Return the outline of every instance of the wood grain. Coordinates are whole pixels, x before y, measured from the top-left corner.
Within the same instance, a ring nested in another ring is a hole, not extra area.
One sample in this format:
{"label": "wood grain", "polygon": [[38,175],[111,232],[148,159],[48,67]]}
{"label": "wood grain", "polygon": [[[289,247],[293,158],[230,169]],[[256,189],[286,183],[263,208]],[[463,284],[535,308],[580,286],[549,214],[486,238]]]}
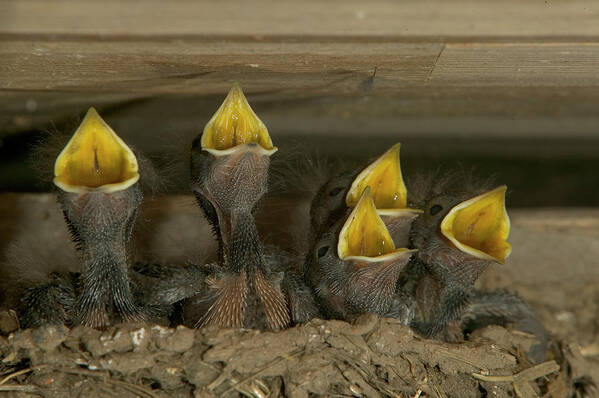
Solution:
{"label": "wood grain", "polygon": [[549,43],[541,44],[513,43],[509,44],[475,43],[473,44],[448,44],[441,55],[431,75],[430,83],[438,85],[479,86],[555,87],[566,86],[594,87],[599,86],[599,74],[596,69],[599,64],[599,43]]}
{"label": "wood grain", "polygon": [[241,0],[229,1],[199,1],[185,0],[174,3],[154,0],[140,2],[113,0],[98,2],[89,0],[76,2],[61,0],[49,2],[41,0],[5,0],[0,5],[0,14],[3,20],[0,24],[0,34],[53,35],[89,35],[106,37],[135,36],[154,38],[158,36],[190,36],[207,37],[230,36],[245,38],[270,38],[333,37],[341,39],[356,36],[375,38],[470,37],[560,37],[567,36],[585,38],[599,35],[598,12],[599,5],[593,0],[558,1],[552,0],[509,0],[505,1],[481,0],[434,1],[408,0],[399,2],[391,0],[362,1],[358,0],[324,2],[313,0],[299,2],[258,0],[250,3]]}
{"label": "wood grain", "polygon": [[173,134],[192,136],[216,108],[233,81],[240,81],[258,112],[278,134],[299,137],[328,135],[320,143],[342,135],[355,137],[437,136],[458,137],[597,137],[599,97],[599,7],[594,0],[554,1],[429,0],[301,2],[260,0],[251,4],[238,0],[223,2],[181,0],[173,4],[160,1],[77,1],[7,0],[0,2],[0,137],[62,125],[94,105],[109,114],[119,108],[118,127],[137,137],[148,135],[147,125],[165,133],[156,139],[176,141]]}
{"label": "wood grain", "polygon": [[372,43],[364,46],[353,43],[262,43],[150,42],[24,41],[4,41],[0,49],[0,89],[27,90],[96,91],[142,92],[151,94],[174,93],[196,93],[206,95],[222,93],[235,81],[242,81],[248,92],[276,93],[299,96],[342,94],[358,94],[371,91],[376,81],[377,95],[398,93],[406,87],[421,86],[455,86],[466,87],[487,86],[526,87],[599,87],[599,44],[587,43],[572,44],[480,43],[475,44],[399,43]]}
{"label": "wood grain", "polygon": [[166,42],[44,41],[5,41],[0,48],[0,89],[43,90],[144,92],[153,94],[168,93],[192,93],[211,94],[222,93],[236,80],[242,81],[247,91],[295,93],[302,96],[327,93],[341,93],[359,90],[360,84],[368,79],[377,67],[377,84],[384,88],[425,83],[442,48],[442,44],[385,43],[357,46],[351,43],[288,43],[240,43],[234,42],[214,43],[187,41]]}

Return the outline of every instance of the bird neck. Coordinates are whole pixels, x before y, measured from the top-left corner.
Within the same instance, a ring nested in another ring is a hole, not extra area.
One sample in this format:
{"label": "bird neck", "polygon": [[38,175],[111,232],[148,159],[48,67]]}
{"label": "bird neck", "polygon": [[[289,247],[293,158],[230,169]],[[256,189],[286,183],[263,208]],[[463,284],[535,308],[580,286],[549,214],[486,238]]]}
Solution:
{"label": "bird neck", "polygon": [[131,321],[143,319],[134,303],[128,278],[128,245],[142,196],[137,183],[126,190],[112,193],[90,192],[81,194],[61,193],[59,195],[66,221],[81,257],[82,266],[79,287],[79,294],[75,317],[79,322],[92,327],[106,327],[115,319],[119,321]]}
{"label": "bird neck", "polygon": [[458,284],[472,287],[481,274],[486,270],[491,263],[489,260],[479,259],[446,245],[434,251],[432,256],[429,256],[428,261],[424,261],[427,267],[443,285],[452,284]]}
{"label": "bird neck", "polygon": [[248,211],[234,212],[231,215],[231,235],[230,256],[230,265],[232,270],[240,273],[242,269],[246,269],[251,275],[256,269],[265,273],[265,266],[258,232],[253,215]]}
{"label": "bird neck", "polygon": [[126,242],[119,240],[102,241],[91,244],[82,243],[81,248],[82,270],[80,281],[80,292],[77,305],[80,322],[91,327],[103,327],[109,325],[114,315],[122,321],[131,321],[139,319],[128,279],[128,260]]}
{"label": "bird neck", "polygon": [[80,246],[80,251],[82,262],[82,278],[87,278],[96,279],[104,275],[109,280],[115,278],[110,275],[115,272],[117,276],[126,276],[128,267],[128,259],[126,246],[127,242],[120,241],[115,239],[110,241],[97,241],[92,244],[88,242],[82,242]]}

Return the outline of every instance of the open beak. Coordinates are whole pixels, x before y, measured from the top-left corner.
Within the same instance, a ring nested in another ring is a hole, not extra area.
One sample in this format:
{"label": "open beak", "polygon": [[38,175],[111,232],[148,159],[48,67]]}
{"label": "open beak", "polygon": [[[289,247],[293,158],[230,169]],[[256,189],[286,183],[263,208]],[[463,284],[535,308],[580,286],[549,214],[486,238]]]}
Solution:
{"label": "open beak", "polygon": [[347,219],[339,234],[338,247],[338,257],[343,260],[356,260],[361,263],[388,261],[395,261],[403,259],[408,260],[411,255],[415,250],[410,250],[403,248],[397,250],[384,222],[378,214],[373,200],[370,193],[370,187],[366,187],[363,192],[359,201]]}
{"label": "open beak", "polygon": [[394,145],[386,152],[362,171],[354,180],[346,196],[346,203],[348,207],[355,207],[362,196],[362,192],[369,186],[371,187],[373,200],[376,207],[380,209],[389,209],[406,208],[407,204],[407,193],[400,168],[399,153],[401,144],[399,143]]}
{"label": "open beak", "polygon": [[356,205],[365,188],[370,186],[374,203],[378,212],[388,229],[395,243],[399,246],[407,246],[410,227],[412,222],[422,211],[420,210],[407,208],[407,192],[403,178],[400,163],[400,150],[401,144],[397,143],[381,156],[362,171],[354,180],[346,196],[346,203],[350,208]]}
{"label": "open beak", "polygon": [[505,206],[505,193],[508,188],[504,185],[458,204],[452,208],[444,218],[441,224],[441,233],[460,250],[477,258],[492,260],[502,264],[511,252],[511,246],[507,241],[510,229],[510,221]]}
{"label": "open beak", "polygon": [[110,193],[126,189],[137,182],[139,178],[137,159],[132,151],[101,117],[94,108],[90,108],[80,125],[55,161],[54,175],[54,184],[63,190],[68,192],[79,193],[97,191]]}
{"label": "open beak", "polygon": [[401,272],[415,251],[404,248],[395,249],[394,243],[384,223],[378,214],[370,193],[370,187],[365,188],[360,199],[343,226],[339,235],[338,250],[338,258],[348,262],[349,267],[348,282],[345,289],[348,294],[347,299],[351,303],[363,311],[379,313],[384,313],[395,291],[395,287]]}
{"label": "open beak", "polygon": [[247,144],[258,145],[262,153],[270,156],[278,150],[273,144],[266,127],[254,112],[248,102],[239,84],[235,83],[220,107],[205,126],[201,139],[201,147],[215,156],[227,155],[237,151]]}

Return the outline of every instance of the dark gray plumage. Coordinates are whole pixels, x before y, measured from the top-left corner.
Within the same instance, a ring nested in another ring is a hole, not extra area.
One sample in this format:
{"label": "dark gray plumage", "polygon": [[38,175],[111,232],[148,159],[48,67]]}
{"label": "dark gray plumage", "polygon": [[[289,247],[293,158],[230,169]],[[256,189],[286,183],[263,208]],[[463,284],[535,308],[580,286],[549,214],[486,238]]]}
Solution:
{"label": "dark gray plumage", "polygon": [[219,245],[218,265],[189,268],[195,272],[207,274],[197,288],[196,293],[183,304],[184,317],[196,326],[214,325],[225,327],[240,327],[275,330],[282,329],[310,317],[308,313],[315,311],[315,306],[310,307],[310,296],[306,296],[307,289],[302,286],[301,278],[293,275],[293,268],[277,262],[277,255],[266,260],[254,218],[255,210],[268,188],[268,173],[271,155],[275,152],[265,127],[250,108],[238,85],[234,85],[223,105],[207,125],[204,131],[192,144],[191,159],[191,187],[203,212],[210,223]]}
{"label": "dark gray plumage", "polygon": [[456,205],[487,190],[487,185],[482,183],[465,185],[466,179],[460,180],[459,174],[449,178],[439,179],[430,183],[426,193],[418,192],[413,199],[425,211],[413,223],[410,236],[413,246],[419,250],[416,257],[409,266],[410,277],[419,281],[414,293],[419,305],[421,316],[411,325],[426,337],[434,337],[443,333],[447,324],[460,318],[468,306],[474,283],[482,273],[493,261],[474,257],[455,248],[441,235],[440,224],[449,211]]}
{"label": "dark gray plumage", "polygon": [[[140,187],[137,158],[130,149],[112,130],[92,107],[56,160],[54,167],[46,166],[54,171],[58,199],[80,261],[80,266],[65,266],[63,258],[55,258],[56,264],[46,264],[48,277],[38,277],[35,284],[24,282],[24,289],[18,306],[25,327],[49,323],[83,324],[88,326],[102,328],[115,323],[148,319],[140,304],[135,302],[134,288],[129,277],[130,253],[129,243],[138,210],[143,197]],[[143,165],[147,171],[149,163],[144,161]],[[50,153],[50,149],[46,147],[45,152]]]}
{"label": "dark gray plumage", "polygon": [[138,209],[142,199],[142,195],[138,185],[134,185],[124,190],[110,193],[98,192],[90,192],[81,194],[59,191],[58,196],[68,225],[80,255],[82,266],[77,299],[74,309],[74,322],[93,327],[104,327],[114,323],[130,321],[140,321],[145,318],[140,308],[134,302],[128,276],[129,269],[128,246]]}
{"label": "dark gray plumage", "polygon": [[395,317],[407,325],[411,320],[413,313],[411,300],[405,300],[402,294],[396,291],[396,285],[402,271],[409,259],[409,255],[396,261],[372,263],[366,263],[355,260],[343,260],[338,257],[337,250],[337,240],[346,217],[342,216],[327,230],[322,231],[317,238],[313,247],[306,260],[306,281],[312,288],[325,317],[350,320],[363,313],[374,313],[382,316]]}

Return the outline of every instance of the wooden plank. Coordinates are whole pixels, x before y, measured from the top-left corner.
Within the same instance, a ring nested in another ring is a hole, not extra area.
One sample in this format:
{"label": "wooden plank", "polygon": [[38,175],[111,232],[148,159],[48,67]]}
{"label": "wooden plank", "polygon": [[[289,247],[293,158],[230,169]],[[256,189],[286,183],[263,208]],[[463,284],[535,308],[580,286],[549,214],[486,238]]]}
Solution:
{"label": "wooden plank", "polygon": [[351,36],[411,38],[428,37],[541,37],[577,36],[582,38],[597,37],[599,33],[597,19],[598,3],[592,0],[558,1],[551,0],[509,1],[478,0],[434,1],[409,0],[398,2],[391,0],[377,0],[366,2],[358,0],[323,2],[312,0],[299,2],[261,0],[249,3],[242,0],[215,2],[179,1],[175,4],[158,0],[135,2],[115,0],[98,2],[61,0],[49,2],[41,0],[6,0],[0,3],[0,34],[75,35],[97,35],[107,37],[130,36],[234,36],[250,38],[273,38],[313,36],[343,37]]}
{"label": "wooden plank", "polygon": [[107,91],[161,93],[190,93],[213,94],[226,92],[233,81],[241,80],[248,91],[300,93],[306,95],[355,91],[372,75],[376,66],[381,89],[399,85],[422,84],[426,81],[441,49],[442,44],[385,43],[357,46],[353,43],[292,43],[283,45],[279,43],[195,42],[165,42],[5,41],[0,48],[0,89],[31,90]]}
{"label": "wooden plank", "polygon": [[120,93],[116,92],[110,93],[99,92],[91,93],[64,93],[48,91],[37,92],[0,90],[0,138],[22,131],[41,130],[52,130],[56,128],[61,128],[65,120],[75,120],[92,105],[108,112],[115,104],[123,108],[135,101],[140,99],[140,95],[129,93]]}
{"label": "wooden plank", "polygon": [[[599,61],[599,44],[447,44],[443,50],[442,44],[388,43],[361,45],[354,43],[294,43],[285,45],[278,43],[237,43],[169,42],[5,41],[0,49],[0,90],[44,90],[146,93],[151,95],[169,93],[219,94],[225,92],[233,81],[242,81],[248,92],[274,93],[282,97],[351,94],[393,95],[411,87],[478,87],[482,86],[587,88],[599,86],[599,74],[595,72]],[[376,76],[371,79],[376,66]]]}
{"label": "wooden plank", "polygon": [[476,44],[448,44],[442,53],[431,75],[430,83],[438,85],[479,86],[547,86],[551,87],[568,86],[599,86],[599,74],[596,69],[599,64],[599,44],[593,43],[533,44],[522,43],[504,44],[474,43]]}
{"label": "wooden plank", "polygon": [[[294,153],[317,153],[322,159],[341,159],[348,162],[363,162],[398,141],[403,143],[402,158],[407,171],[463,167],[477,169],[478,175],[497,174],[500,181],[515,189],[512,200],[522,206],[554,205],[591,206],[599,203],[599,185],[591,184],[599,167],[599,118],[595,111],[599,105],[599,93],[591,89],[513,88],[477,89],[421,87],[404,89],[396,95],[375,95],[377,85],[369,95],[296,97],[277,93],[249,92],[249,98],[253,107],[268,126],[274,141],[280,150],[276,157],[279,162]],[[187,192],[189,178],[187,164],[189,146],[223,99],[224,91],[218,95],[162,95],[155,98],[131,97],[101,92],[58,92],[12,91],[4,98],[0,93],[0,135],[3,139],[0,148],[0,190],[51,189],[49,184],[41,185],[30,165],[31,146],[46,135],[35,133],[37,129],[72,133],[87,107],[94,105],[125,141],[147,155],[180,162],[182,167],[172,170],[168,180],[177,192]],[[18,131],[28,132],[20,137]]]}
{"label": "wooden plank", "polygon": [[[381,43],[362,45],[355,43],[252,43],[225,42],[221,43],[187,42],[19,41],[5,41],[0,48],[0,90],[44,90],[146,93],[151,95],[169,93],[219,94],[225,92],[233,81],[242,81],[248,92],[270,93],[290,98],[321,95],[358,94],[392,95],[402,93],[406,88],[422,86],[437,87],[526,87],[599,88],[599,44],[495,44],[491,43],[442,45],[433,43]],[[376,66],[376,76],[371,79]]]}
{"label": "wooden plank", "polygon": [[[441,136],[521,139],[536,137],[596,137],[599,129],[599,89],[591,87],[495,87],[491,90],[483,87],[446,87],[430,86],[398,88],[396,93],[380,93],[379,81],[375,79],[373,89],[365,94],[356,82],[353,93],[322,95],[314,88],[311,95],[282,87],[280,91],[262,91],[256,82],[243,80],[244,88],[254,108],[276,136],[339,136],[350,137],[395,135],[428,138]],[[220,104],[228,88],[223,82],[222,90],[214,95],[190,94],[171,94],[156,96],[146,92],[58,91],[0,90],[0,137],[22,131],[45,129],[53,125],[62,130],[65,122],[74,120],[91,106],[95,106],[117,127],[133,136],[146,136],[148,132],[146,127],[149,123],[157,130],[176,131],[183,137],[191,137],[207,121]]]}
{"label": "wooden plank", "polygon": [[[437,90],[425,87],[405,90],[395,96],[332,96],[304,98],[285,98],[273,93],[250,93],[249,98],[255,110],[268,126],[273,140],[280,150],[272,160],[280,165],[291,157],[306,154],[317,154],[320,159],[341,160],[350,164],[365,162],[398,141],[402,143],[402,160],[407,176],[417,170],[475,168],[478,176],[497,175],[498,181],[507,184],[514,190],[510,197],[511,203],[520,206],[593,206],[599,203],[599,184],[592,184],[599,169],[599,117],[595,112],[599,104],[599,93],[542,89],[498,89],[488,94],[485,89],[466,90],[459,88]],[[223,99],[224,93],[213,96],[163,95],[155,98],[131,97],[108,93],[58,92],[36,92],[20,91],[4,97],[0,93],[0,190],[10,191],[50,190],[52,185],[45,180],[43,184],[31,166],[32,147],[46,135],[35,130],[60,131],[67,135],[73,132],[88,106],[96,106],[107,121],[127,143],[158,161],[158,167],[168,169],[169,186],[176,192],[187,192],[189,181],[188,159],[190,145]]]}

